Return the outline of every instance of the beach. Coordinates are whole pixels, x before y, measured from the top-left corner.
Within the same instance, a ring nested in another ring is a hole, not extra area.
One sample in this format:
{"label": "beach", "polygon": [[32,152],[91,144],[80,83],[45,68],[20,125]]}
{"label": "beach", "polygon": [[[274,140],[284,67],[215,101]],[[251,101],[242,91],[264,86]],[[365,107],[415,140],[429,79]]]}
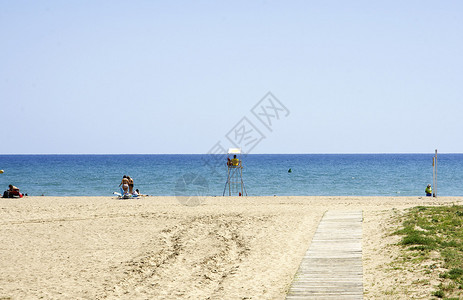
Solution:
{"label": "beach", "polygon": [[[1,199],[0,258],[0,299],[260,299],[285,299],[286,293],[324,213],[329,210],[363,210],[363,276],[365,299],[391,299],[385,294],[397,282],[392,278],[397,275],[386,272],[384,267],[394,258],[394,250],[389,244],[395,240],[386,233],[395,225],[394,220],[408,208],[420,205],[442,205],[463,204],[463,197],[328,197],[322,196],[208,197],[200,198],[200,206],[183,198],[150,196],[122,201],[114,197],[26,197],[22,199]],[[415,292],[424,295],[425,290]],[[396,296],[400,300],[400,290]]]}

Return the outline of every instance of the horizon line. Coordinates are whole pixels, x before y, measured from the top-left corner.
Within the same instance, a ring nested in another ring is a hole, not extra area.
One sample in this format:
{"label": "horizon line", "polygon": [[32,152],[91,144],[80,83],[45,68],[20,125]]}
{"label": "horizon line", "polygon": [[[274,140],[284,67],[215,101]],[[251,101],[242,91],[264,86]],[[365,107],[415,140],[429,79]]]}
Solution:
{"label": "horizon line", "polygon": [[[13,155],[70,155],[222,155],[227,153],[220,154],[204,153],[4,153],[0,155],[0,156]],[[249,154],[243,153],[245,155],[360,155],[383,154],[430,154],[434,155],[436,152],[356,152],[338,152],[340,153],[330,152],[323,153],[318,153],[247,153]],[[438,154],[463,154],[462,152],[438,152]]]}

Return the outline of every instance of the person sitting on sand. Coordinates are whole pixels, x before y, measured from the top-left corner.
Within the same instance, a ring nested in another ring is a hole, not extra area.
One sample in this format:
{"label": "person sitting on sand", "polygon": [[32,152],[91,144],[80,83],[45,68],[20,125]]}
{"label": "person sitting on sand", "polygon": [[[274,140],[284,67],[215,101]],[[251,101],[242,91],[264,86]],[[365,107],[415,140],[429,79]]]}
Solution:
{"label": "person sitting on sand", "polygon": [[4,198],[12,198],[17,197],[22,198],[23,196],[20,192],[19,188],[16,187],[10,184],[8,190],[4,192],[3,197]]}
{"label": "person sitting on sand", "polygon": [[121,185],[124,193],[125,194],[127,194],[129,189],[129,181],[126,175],[124,175],[122,180],[120,184],[119,183],[119,188]]}
{"label": "person sitting on sand", "polygon": [[143,194],[138,190],[140,189],[136,189],[134,193],[135,194],[139,196],[148,196],[150,195]]}
{"label": "person sitting on sand", "polygon": [[432,196],[432,191],[431,184],[428,184],[425,190],[426,196]]}
{"label": "person sitting on sand", "polygon": [[16,187],[10,184],[9,187],[8,191],[11,193],[19,193],[19,188]]}

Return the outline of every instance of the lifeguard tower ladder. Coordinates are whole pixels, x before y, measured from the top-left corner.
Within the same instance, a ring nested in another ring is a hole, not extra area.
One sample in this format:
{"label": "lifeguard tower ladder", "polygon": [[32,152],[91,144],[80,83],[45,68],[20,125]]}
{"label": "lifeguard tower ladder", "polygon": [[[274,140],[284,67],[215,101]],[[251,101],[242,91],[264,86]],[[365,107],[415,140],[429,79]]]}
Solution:
{"label": "lifeguard tower ladder", "polygon": [[[227,181],[224,190],[223,195],[224,197],[228,186],[228,196],[236,195],[241,196],[246,195],[247,197],[247,192],[243,181],[242,174],[243,167],[241,157],[241,148],[229,148],[228,152],[227,161]],[[230,160],[230,156],[234,157]]]}

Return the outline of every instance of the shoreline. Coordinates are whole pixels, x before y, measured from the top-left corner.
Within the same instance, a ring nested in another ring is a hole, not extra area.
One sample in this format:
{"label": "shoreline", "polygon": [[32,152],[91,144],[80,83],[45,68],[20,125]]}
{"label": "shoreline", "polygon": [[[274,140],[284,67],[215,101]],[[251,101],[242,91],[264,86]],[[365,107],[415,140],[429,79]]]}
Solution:
{"label": "shoreline", "polygon": [[94,197],[82,196],[28,196],[20,199],[1,199],[0,204],[0,232],[2,239],[0,246],[0,297],[14,299],[43,297],[53,299],[78,298],[116,298],[120,299],[149,298],[242,299],[246,297],[262,299],[284,299],[287,291],[323,214],[328,210],[362,210],[364,218],[363,229],[363,250],[365,299],[388,299],[383,293],[394,281],[388,281],[378,263],[387,264],[389,257],[380,251],[385,239],[384,233],[395,217],[408,208],[420,205],[426,206],[463,204],[463,197],[430,197],[308,196],[205,197],[201,205],[184,206],[183,198],[172,196],[149,196],[138,199],[116,200],[115,196]]}
{"label": "shoreline", "polygon": [[[463,198],[463,196],[442,196],[434,197],[411,195],[413,196],[393,196],[375,195],[371,196],[365,195],[272,195],[250,196],[202,196],[197,196],[193,195],[189,196],[163,195],[144,195],[139,197],[128,199],[129,200],[134,200],[148,198],[174,198],[197,197],[208,199],[244,199],[277,198],[306,198],[307,200],[316,199],[331,199],[335,198],[358,199],[372,198],[387,199],[399,199],[436,200],[441,199],[446,202],[452,199],[458,200]],[[54,196],[46,195],[42,196],[34,195],[29,195],[22,198],[0,198],[2,200],[14,200],[35,199],[58,198],[93,198],[114,199],[118,197],[116,195],[90,196],[85,195],[69,196]]]}

